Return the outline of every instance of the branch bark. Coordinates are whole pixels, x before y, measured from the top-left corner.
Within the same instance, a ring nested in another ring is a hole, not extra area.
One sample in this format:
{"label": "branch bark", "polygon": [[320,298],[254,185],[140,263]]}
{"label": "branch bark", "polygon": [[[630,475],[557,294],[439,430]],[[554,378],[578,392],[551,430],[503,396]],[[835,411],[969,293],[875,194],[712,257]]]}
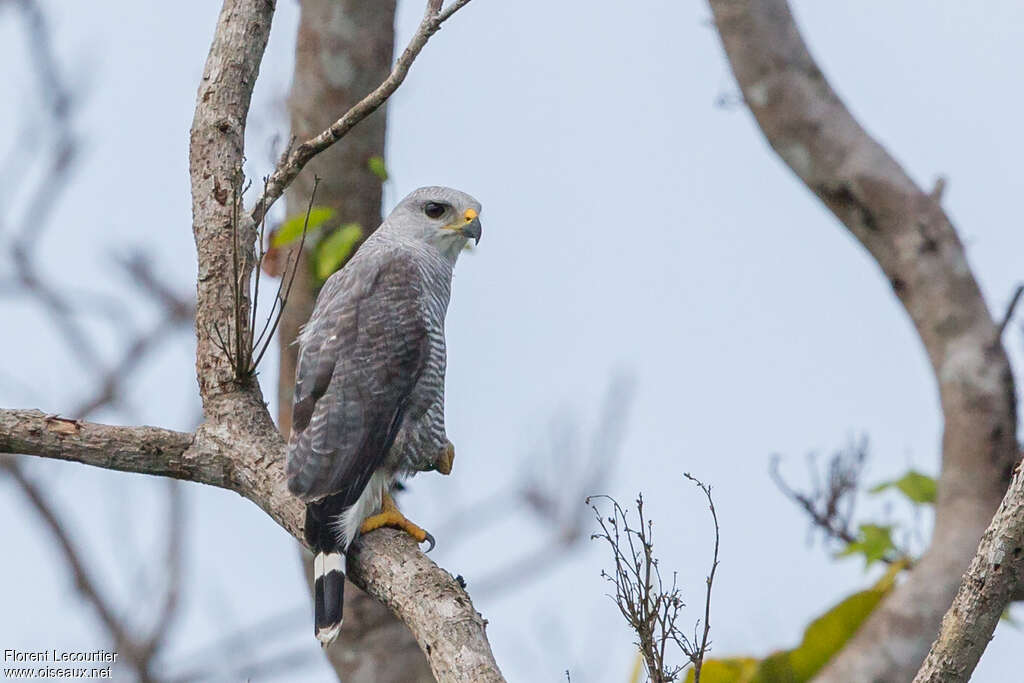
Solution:
{"label": "branch bark", "polygon": [[[0,451],[53,458],[117,470],[179,478],[235,491],[258,505],[301,543],[304,506],[286,492],[283,465],[284,444],[279,436],[259,442],[245,437],[244,427],[201,428],[195,435],[152,427],[118,427],[59,418],[30,410],[0,410]],[[357,586],[390,608],[411,630],[427,658],[437,681],[503,681],[485,635],[486,623],[475,610],[467,593],[452,577],[424,555],[407,535],[390,530],[380,530],[361,539],[349,561],[349,577]],[[261,450],[246,453],[252,446]]]}
{"label": "branch bark", "polygon": [[1024,574],[1024,476],[1018,470],[999,509],[985,533],[977,552],[965,575],[952,605],[943,618],[939,634],[913,683],[956,683],[969,680],[988,643],[1003,612],[1011,600],[1018,598]]}
{"label": "branch bark", "polygon": [[[254,502],[301,542],[304,506],[287,492],[283,469],[285,445],[268,412],[256,381],[240,382],[212,336],[215,324],[248,319],[248,286],[252,271],[256,221],[234,225],[235,194],[244,157],[244,133],[251,96],[269,34],[275,3],[271,0],[224,0],[198,92],[190,139],[190,169],[194,233],[198,259],[196,318],[197,354],[196,369],[205,420],[194,435],[149,427],[113,427],[60,418],[33,411],[0,410],[0,451],[56,458],[127,471],[175,477],[231,489]],[[427,656],[434,674],[440,681],[503,680],[491,653],[482,622],[461,586],[422,554],[410,539],[393,532],[373,533],[361,543],[362,553],[351,557],[350,576],[357,585],[384,602],[408,624]],[[331,141],[304,157],[302,165],[378,107],[397,88],[417,53],[453,9],[440,12],[432,3],[419,33],[374,100],[342,118],[345,124],[331,133]],[[300,170],[301,164],[273,186],[279,195]],[[235,239],[242,245],[240,269],[233,261]],[[241,288],[239,302],[233,294]],[[237,317],[236,306],[245,310]]]}
{"label": "branch bark", "polygon": [[470,0],[456,0],[447,8],[441,9],[442,2],[431,0],[417,30],[385,80],[375,89],[319,134],[301,143],[283,157],[269,178],[264,191],[252,210],[251,216],[254,223],[258,223],[273,204],[310,160],[333,145],[344,136],[357,124],[378,109],[397,89],[405,79],[413,63],[428,41],[453,14],[470,2]]}
{"label": "branch bark", "polygon": [[859,125],[830,86],[804,44],[785,0],[709,0],[719,35],[746,102],[770,145],[797,175],[844,224],[876,260],[911,319],[924,346],[937,381],[944,418],[941,471],[933,543],[904,582],[893,591],[840,654],[819,674],[818,681],[881,680],[911,680],[923,659],[982,534],[1001,500],[1017,457],[1015,396],[1011,369],[994,322],[968,264],[957,233],[937,201],[917,187],[896,161]]}

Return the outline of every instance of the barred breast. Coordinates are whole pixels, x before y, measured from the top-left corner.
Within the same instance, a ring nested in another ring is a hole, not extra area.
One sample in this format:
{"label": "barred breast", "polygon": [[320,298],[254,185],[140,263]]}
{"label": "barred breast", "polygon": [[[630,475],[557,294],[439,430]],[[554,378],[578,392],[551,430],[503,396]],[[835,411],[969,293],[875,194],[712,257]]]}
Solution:
{"label": "barred breast", "polygon": [[437,254],[435,250],[421,248],[417,245],[409,245],[416,253],[416,261],[423,286],[422,311],[427,322],[429,350],[421,375],[411,394],[400,431],[388,456],[388,464],[392,470],[411,473],[433,469],[438,455],[447,444],[447,439],[444,421],[444,390],[446,363],[446,350],[444,324],[450,297],[452,273],[452,265]]}

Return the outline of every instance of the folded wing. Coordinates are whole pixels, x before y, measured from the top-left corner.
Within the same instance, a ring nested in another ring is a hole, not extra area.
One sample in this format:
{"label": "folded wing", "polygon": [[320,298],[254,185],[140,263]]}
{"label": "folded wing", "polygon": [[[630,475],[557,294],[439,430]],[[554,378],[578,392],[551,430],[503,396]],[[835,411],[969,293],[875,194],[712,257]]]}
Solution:
{"label": "folded wing", "polygon": [[403,412],[425,362],[428,347],[427,324],[421,308],[421,276],[413,263],[398,252],[382,260],[356,258],[327,281],[317,301],[314,312],[302,333],[286,468],[290,492],[308,501],[332,494],[341,494],[345,504],[355,503],[375,469],[381,466],[401,424]]}

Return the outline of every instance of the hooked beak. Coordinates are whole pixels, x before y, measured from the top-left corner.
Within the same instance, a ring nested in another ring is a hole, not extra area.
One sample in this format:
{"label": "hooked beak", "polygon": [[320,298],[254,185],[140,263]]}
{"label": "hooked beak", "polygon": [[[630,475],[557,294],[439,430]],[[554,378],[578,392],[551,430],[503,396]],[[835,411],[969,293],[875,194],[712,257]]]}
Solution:
{"label": "hooked beak", "polygon": [[465,222],[457,228],[465,237],[474,239],[477,245],[480,241],[482,236],[482,226],[477,213],[474,209],[467,209],[464,214]]}

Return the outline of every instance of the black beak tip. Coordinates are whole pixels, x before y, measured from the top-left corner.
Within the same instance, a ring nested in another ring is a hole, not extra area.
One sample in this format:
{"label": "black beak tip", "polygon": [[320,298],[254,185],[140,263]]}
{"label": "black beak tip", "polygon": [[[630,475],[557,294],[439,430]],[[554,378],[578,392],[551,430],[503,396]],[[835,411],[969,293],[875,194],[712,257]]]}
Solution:
{"label": "black beak tip", "polygon": [[467,238],[473,238],[478,246],[482,237],[482,226],[478,218],[475,218],[467,224],[466,224],[462,231]]}

